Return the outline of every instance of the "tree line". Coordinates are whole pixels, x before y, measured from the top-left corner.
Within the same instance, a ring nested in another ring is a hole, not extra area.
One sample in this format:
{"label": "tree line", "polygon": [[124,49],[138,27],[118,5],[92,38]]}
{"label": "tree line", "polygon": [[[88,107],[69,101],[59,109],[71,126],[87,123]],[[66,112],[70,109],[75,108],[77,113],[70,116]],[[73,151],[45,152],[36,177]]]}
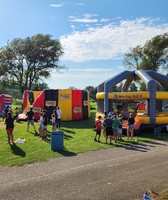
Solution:
{"label": "tree line", "polygon": [[[47,89],[48,85],[45,83],[45,79],[49,78],[52,70],[59,71],[67,67],[59,65],[59,61],[60,57],[64,54],[63,48],[59,40],[55,39],[52,39],[52,36],[48,34],[38,34],[31,37],[28,37],[24,39],[17,38],[8,43],[4,46],[0,48],[0,93],[2,93],[9,90],[11,95],[17,96],[22,95],[25,90],[40,90]],[[168,76],[168,32],[162,35],[158,35],[154,37],[148,41],[142,46],[139,45],[133,48],[128,52],[124,54],[123,64],[126,68],[133,69],[139,69],[159,71],[164,74]],[[87,86],[86,89],[90,91],[91,99],[95,100],[95,96],[98,88],[91,86]],[[130,87],[130,91],[138,91],[137,85],[133,82]],[[146,88],[144,83],[140,82],[139,85],[139,89],[144,91]],[[121,83],[115,87],[113,91],[121,91],[122,83]],[[167,89],[165,85],[166,91]]]}

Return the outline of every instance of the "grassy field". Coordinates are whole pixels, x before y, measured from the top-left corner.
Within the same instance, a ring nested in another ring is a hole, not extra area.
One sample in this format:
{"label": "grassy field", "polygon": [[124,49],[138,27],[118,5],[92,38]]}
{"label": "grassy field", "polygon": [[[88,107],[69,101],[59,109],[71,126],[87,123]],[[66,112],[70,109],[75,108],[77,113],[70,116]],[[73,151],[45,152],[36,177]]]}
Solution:
{"label": "grassy field", "polygon": [[[64,133],[64,147],[63,151],[55,152],[51,151],[51,147],[50,140],[52,127],[50,123],[48,126],[48,136],[47,140],[41,140],[37,134],[35,134],[32,126],[30,126],[30,132],[26,132],[27,128],[27,123],[23,121],[19,122],[15,122],[15,126],[14,133],[15,140],[19,138],[23,138],[27,141],[22,144],[16,143],[13,145],[7,145],[7,137],[4,122],[0,121],[0,168],[22,165],[37,162],[46,161],[50,158],[61,156],[71,156],[82,152],[91,151],[102,149],[113,148],[120,146],[124,146],[126,145],[130,146],[139,142],[149,142],[153,141],[157,139],[153,132],[141,133],[141,135],[137,136],[133,139],[128,141],[125,136],[122,138],[126,141],[122,141],[112,145],[105,144],[105,140],[104,136],[101,136],[101,143],[96,142],[92,139],[94,139],[95,132],[93,131],[95,114],[96,112],[96,108],[93,104],[91,111],[91,116],[89,120],[76,121],[62,122],[62,127],[61,129]],[[162,132],[160,140],[167,140],[168,134]],[[168,190],[160,194],[164,199],[168,199]],[[37,131],[38,129],[38,121],[35,124]]]}
{"label": "grassy field", "polygon": [[[27,142],[22,144],[16,143],[13,145],[7,145],[7,137],[4,123],[1,120],[0,125],[0,166],[2,167],[7,166],[22,165],[35,162],[41,161],[45,161],[50,158],[63,155],[68,156],[79,153],[83,152],[96,150],[101,149],[113,148],[117,146],[131,145],[137,142],[136,140],[138,139],[138,142],[146,142],[151,141],[155,139],[155,135],[152,133],[144,134],[135,139],[127,141],[127,140],[111,145],[105,144],[105,140],[104,136],[101,136],[101,143],[94,142],[93,138],[94,138],[95,133],[93,130],[94,124],[94,120],[96,109],[92,107],[90,120],[89,118],[88,120],[76,121],[62,122],[62,126],[61,130],[63,130],[64,134],[64,147],[63,151],[55,152],[51,151],[51,147],[50,140],[52,127],[50,123],[48,126],[48,136],[47,140],[41,140],[37,134],[35,134],[32,126],[30,126],[30,132],[26,132],[27,127],[27,123],[23,121],[19,122],[15,122],[15,126],[14,133],[15,140],[19,138],[24,138]],[[167,139],[167,134],[162,134],[161,139]],[[38,129],[38,121],[35,124],[37,131]]]}

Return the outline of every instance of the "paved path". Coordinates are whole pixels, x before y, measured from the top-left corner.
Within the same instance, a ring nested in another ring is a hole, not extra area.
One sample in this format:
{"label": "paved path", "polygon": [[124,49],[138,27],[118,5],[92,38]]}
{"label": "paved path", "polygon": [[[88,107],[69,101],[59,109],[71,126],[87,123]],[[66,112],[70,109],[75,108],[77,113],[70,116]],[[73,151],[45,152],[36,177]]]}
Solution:
{"label": "paved path", "polygon": [[0,199],[3,200],[50,200],[125,200],[138,200],[142,199],[143,194],[147,189],[151,189],[155,191],[161,191],[168,188],[168,142],[158,141],[153,143],[138,143],[133,146],[128,146],[88,152],[77,155],[66,157],[60,157],[52,159],[44,163],[37,163],[20,167],[14,167],[7,169],[0,170]]}

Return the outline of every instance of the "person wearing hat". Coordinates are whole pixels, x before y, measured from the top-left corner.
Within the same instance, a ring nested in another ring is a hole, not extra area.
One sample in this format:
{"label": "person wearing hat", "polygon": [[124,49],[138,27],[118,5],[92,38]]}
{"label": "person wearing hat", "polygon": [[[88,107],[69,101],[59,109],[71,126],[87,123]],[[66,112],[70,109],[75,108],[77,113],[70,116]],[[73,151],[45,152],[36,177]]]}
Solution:
{"label": "person wearing hat", "polygon": [[7,118],[5,119],[6,129],[7,134],[8,144],[11,144],[11,142],[14,143],[14,138],[13,134],[14,126],[14,118],[12,116],[11,112],[8,112],[7,114]]}

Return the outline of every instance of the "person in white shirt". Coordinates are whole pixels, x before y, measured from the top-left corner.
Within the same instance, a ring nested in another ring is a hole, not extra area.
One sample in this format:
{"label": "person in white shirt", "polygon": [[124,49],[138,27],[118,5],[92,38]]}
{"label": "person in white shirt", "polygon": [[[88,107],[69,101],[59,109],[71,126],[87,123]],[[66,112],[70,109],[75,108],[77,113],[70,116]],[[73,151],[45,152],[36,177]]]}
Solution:
{"label": "person in white shirt", "polygon": [[57,127],[56,120],[55,112],[53,110],[53,114],[51,115],[52,123],[52,131],[55,131]]}
{"label": "person in white shirt", "polygon": [[59,105],[56,110],[57,114],[57,128],[60,128],[61,126],[61,118],[62,112],[59,107]]}
{"label": "person in white shirt", "polygon": [[42,131],[43,117],[43,113],[41,111],[40,113],[39,126],[39,136],[42,137]]}

